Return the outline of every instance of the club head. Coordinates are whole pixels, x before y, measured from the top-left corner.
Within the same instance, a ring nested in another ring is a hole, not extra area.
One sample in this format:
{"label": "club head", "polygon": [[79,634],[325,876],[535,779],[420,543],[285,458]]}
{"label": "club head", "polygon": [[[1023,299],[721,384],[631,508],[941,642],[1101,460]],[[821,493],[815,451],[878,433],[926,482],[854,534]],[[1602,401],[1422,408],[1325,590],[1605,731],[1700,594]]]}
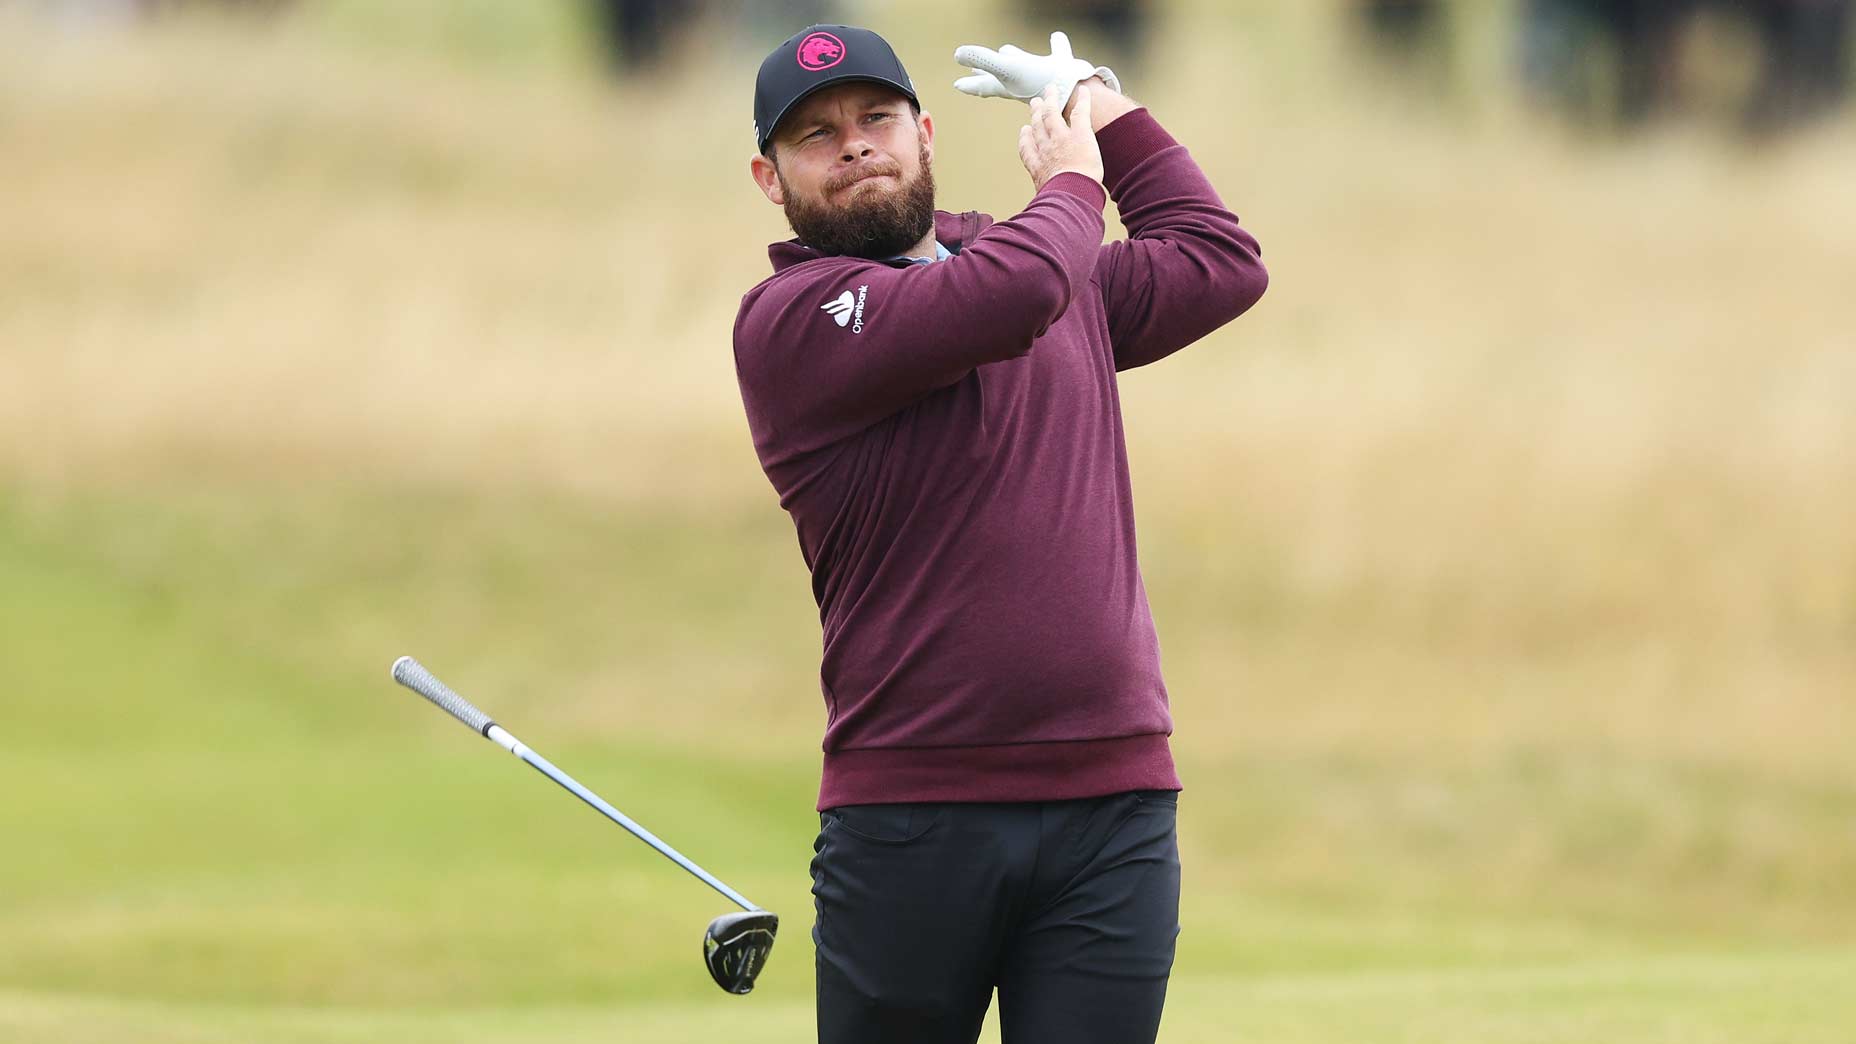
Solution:
{"label": "club head", "polygon": [[748,994],[752,989],[756,978],[765,965],[777,934],[778,916],[770,912],[756,911],[725,914],[716,918],[709,924],[704,937],[704,959],[711,975],[720,987],[733,994]]}

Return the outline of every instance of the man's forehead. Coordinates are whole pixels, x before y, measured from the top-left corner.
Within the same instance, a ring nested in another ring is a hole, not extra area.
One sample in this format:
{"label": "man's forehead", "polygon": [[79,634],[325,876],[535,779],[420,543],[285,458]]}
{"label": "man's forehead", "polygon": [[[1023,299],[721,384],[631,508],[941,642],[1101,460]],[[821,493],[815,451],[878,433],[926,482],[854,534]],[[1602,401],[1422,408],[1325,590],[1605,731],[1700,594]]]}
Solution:
{"label": "man's forehead", "polygon": [[789,118],[795,122],[822,117],[842,107],[859,107],[897,102],[907,104],[907,97],[893,88],[876,82],[850,82],[826,87],[803,100],[793,111]]}

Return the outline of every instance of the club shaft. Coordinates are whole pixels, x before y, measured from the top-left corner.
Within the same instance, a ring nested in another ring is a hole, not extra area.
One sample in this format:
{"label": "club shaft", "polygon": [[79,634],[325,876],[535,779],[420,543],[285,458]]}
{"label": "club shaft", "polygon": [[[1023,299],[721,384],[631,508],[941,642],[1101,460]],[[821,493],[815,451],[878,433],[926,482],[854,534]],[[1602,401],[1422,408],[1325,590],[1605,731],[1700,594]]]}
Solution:
{"label": "club shaft", "polygon": [[486,737],[506,749],[630,833],[745,910],[752,912],[762,912],[760,908],[634,821],[562,770],[515,738],[499,725],[491,724],[486,731]]}
{"label": "club shaft", "polygon": [[706,884],[749,912],[765,912],[740,894],[665,843],[516,738],[468,700],[452,690],[411,656],[402,656],[393,663],[390,673],[396,681],[418,693],[460,722],[527,763]]}

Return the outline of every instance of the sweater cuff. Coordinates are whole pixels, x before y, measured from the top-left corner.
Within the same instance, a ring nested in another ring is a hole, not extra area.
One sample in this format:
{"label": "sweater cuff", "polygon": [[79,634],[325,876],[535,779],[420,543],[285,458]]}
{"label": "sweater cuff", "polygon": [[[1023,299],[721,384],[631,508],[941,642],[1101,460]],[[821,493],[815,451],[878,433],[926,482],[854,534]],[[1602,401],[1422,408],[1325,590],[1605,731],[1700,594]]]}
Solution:
{"label": "sweater cuff", "polygon": [[1050,178],[1040,190],[1040,193],[1054,191],[1065,192],[1085,201],[1099,213],[1107,203],[1107,193],[1104,186],[1085,174],[1073,171],[1064,171]]}
{"label": "sweater cuff", "polygon": [[1179,144],[1160,124],[1145,107],[1124,113],[1097,132],[1097,139],[1104,165],[1104,184],[1111,195],[1115,193],[1121,181],[1138,162],[1161,150]]}

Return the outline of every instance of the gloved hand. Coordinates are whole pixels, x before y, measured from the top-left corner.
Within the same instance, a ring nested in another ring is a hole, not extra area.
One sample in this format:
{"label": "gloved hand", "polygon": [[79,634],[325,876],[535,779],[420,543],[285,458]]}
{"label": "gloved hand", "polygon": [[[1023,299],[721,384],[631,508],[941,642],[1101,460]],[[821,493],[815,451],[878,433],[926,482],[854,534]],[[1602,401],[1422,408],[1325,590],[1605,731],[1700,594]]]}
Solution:
{"label": "gloved hand", "polygon": [[1008,97],[1027,101],[1040,95],[1046,86],[1056,85],[1059,111],[1067,104],[1076,84],[1092,76],[1100,76],[1111,89],[1120,92],[1119,82],[1111,70],[1074,57],[1066,33],[1052,32],[1050,39],[1051,55],[1035,55],[1008,44],[997,50],[966,44],[955,51],[954,59],[974,72],[956,81],[956,89],[977,97]]}

